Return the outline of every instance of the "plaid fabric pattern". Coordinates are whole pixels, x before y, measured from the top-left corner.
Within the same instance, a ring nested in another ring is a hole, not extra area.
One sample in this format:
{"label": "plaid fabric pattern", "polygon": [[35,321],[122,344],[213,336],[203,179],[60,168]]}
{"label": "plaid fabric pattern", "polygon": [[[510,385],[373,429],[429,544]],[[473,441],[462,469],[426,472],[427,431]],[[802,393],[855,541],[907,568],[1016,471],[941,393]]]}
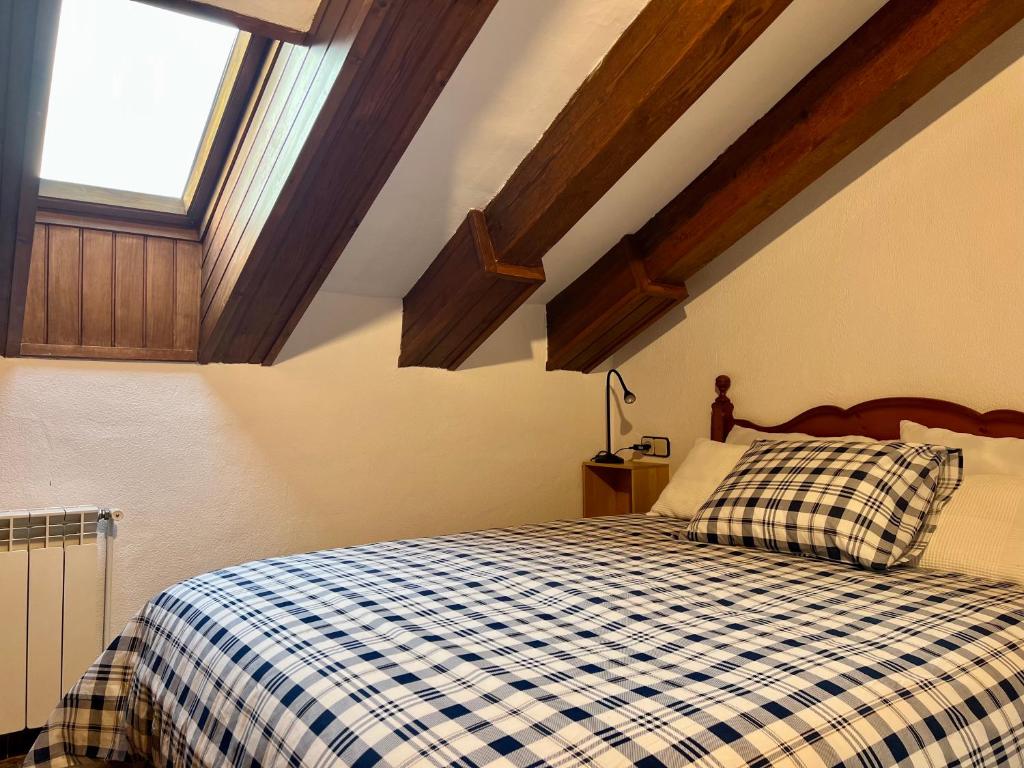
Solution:
{"label": "plaid fabric pattern", "polygon": [[25,765],[74,766],[77,754],[116,760],[135,755],[159,766],[557,766],[847,767],[1023,765],[1024,761],[1024,590],[968,577],[904,569],[877,573],[829,562],[746,549],[707,546],[686,541],[676,520],[632,517],[596,519],[381,544],[266,560],[222,570],[180,583],[154,598],[59,705]]}
{"label": "plaid fabric pattern", "polygon": [[698,511],[687,530],[690,541],[747,546],[853,563],[872,570],[882,570],[920,558],[939,512],[962,481],[962,456],[960,450],[928,445],[893,442],[851,443],[826,440],[785,441],[756,441]]}

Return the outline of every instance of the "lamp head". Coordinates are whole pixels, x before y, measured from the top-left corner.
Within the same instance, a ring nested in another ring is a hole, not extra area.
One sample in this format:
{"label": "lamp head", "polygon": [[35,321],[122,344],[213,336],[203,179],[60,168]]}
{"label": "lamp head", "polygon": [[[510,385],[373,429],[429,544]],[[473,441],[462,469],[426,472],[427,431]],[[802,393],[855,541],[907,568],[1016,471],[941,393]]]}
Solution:
{"label": "lamp head", "polygon": [[636,395],[632,392],[626,389],[623,394],[623,399],[626,404],[631,404],[635,403],[636,399]]}

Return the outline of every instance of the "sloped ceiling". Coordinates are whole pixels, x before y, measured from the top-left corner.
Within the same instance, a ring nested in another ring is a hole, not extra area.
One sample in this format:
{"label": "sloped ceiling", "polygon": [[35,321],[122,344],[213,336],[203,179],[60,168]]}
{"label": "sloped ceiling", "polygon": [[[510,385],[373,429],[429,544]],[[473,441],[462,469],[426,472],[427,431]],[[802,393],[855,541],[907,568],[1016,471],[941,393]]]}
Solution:
{"label": "sloped ceiling", "polygon": [[[485,207],[574,92],[644,5],[642,0],[501,0],[468,52],[325,283],[322,290],[383,297],[403,297],[471,209]],[[841,3],[823,3],[819,0],[795,0],[783,14],[544,258],[547,281],[530,301],[545,304],[627,232],[635,231],[688,183],[818,63],[884,4],[884,0],[845,0]]]}

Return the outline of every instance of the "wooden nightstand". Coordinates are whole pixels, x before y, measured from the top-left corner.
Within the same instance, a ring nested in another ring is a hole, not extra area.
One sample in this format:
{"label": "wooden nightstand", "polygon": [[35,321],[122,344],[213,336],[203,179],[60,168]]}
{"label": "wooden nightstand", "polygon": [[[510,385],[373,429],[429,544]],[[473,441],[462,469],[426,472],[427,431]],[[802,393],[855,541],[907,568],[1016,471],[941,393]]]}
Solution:
{"label": "wooden nightstand", "polygon": [[618,465],[604,464],[587,461],[582,464],[583,494],[583,517],[590,517],[635,513],[641,515],[647,513],[669,481],[669,464],[660,462],[630,461]]}

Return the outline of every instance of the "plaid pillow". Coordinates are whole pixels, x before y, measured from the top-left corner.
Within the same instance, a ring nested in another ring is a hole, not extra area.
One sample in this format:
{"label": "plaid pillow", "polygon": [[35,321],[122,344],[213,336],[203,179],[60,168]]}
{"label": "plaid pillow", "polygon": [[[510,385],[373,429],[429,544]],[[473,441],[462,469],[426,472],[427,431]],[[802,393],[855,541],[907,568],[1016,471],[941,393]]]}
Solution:
{"label": "plaid pillow", "polygon": [[843,561],[877,571],[912,561],[921,556],[940,510],[959,485],[962,477],[962,453],[956,448],[897,442],[848,443],[825,440],[782,442],[763,440],[754,442],[735,467],[702,506],[688,528],[689,541],[748,546]]}

